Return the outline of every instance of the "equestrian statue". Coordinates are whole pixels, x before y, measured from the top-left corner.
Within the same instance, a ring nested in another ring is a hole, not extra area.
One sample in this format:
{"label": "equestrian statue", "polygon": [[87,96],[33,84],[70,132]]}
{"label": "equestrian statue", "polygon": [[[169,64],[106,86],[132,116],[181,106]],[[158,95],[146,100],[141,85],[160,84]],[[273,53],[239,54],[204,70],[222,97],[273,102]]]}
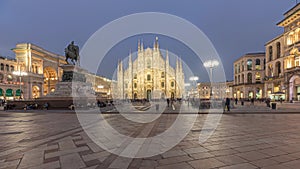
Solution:
{"label": "equestrian statue", "polygon": [[79,47],[73,43],[75,42],[73,40],[67,47],[66,49],[65,47],[65,55],[66,59],[64,60],[68,63],[66,64],[71,64],[68,61],[68,59],[71,59],[72,64],[75,65],[76,65],[76,62],[78,66],[80,62],[79,53]]}

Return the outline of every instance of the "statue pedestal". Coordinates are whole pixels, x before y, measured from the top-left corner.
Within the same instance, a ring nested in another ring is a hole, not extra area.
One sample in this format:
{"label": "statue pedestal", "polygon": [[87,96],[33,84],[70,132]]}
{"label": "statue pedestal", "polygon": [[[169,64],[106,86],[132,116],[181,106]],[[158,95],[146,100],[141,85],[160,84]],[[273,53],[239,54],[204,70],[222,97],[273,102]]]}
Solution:
{"label": "statue pedestal", "polygon": [[85,76],[88,72],[89,71],[83,69],[76,65],[71,65],[67,64],[69,65],[63,65],[59,66],[63,69],[63,73],[62,80],[56,84],[56,88],[55,91],[50,93],[44,97],[41,98],[41,100],[48,101],[50,109],[51,108],[57,108],[55,109],[63,108],[61,109],[67,108],[72,104],[77,106],[84,107],[89,103],[93,104],[92,103],[96,102],[96,96],[92,88],[92,84],[86,82],[86,76]]}

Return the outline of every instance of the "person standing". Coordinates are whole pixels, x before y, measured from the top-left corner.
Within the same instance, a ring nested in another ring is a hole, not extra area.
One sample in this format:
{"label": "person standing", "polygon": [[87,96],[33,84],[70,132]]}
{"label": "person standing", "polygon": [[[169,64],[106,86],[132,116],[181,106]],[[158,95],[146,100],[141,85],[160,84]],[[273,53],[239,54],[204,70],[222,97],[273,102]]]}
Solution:
{"label": "person standing", "polygon": [[230,99],[228,98],[226,98],[225,105],[227,109],[227,111],[230,111]]}

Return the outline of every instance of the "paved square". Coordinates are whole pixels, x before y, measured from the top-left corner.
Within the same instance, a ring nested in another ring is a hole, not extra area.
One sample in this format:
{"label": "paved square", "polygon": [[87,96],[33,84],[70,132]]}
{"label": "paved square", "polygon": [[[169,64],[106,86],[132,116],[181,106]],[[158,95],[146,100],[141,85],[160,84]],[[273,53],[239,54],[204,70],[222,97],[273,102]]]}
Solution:
{"label": "paved square", "polygon": [[[109,168],[150,169],[154,168],[163,169],[167,168],[174,169],[208,169],[212,168],[231,169],[245,169],[260,168],[269,169],[278,168],[282,169],[289,168],[299,168],[300,164],[300,122],[300,114],[270,114],[272,113],[261,114],[257,113],[253,114],[223,114],[220,122],[217,128],[211,137],[204,144],[199,144],[198,139],[201,129],[203,121],[207,118],[208,114],[199,114],[195,124],[187,136],[176,146],[169,151],[153,157],[140,159],[136,159],[124,158],[107,152],[96,144],[85,134],[78,121],[75,113],[48,111],[50,112],[28,112],[24,113],[18,112],[0,112],[0,168],[10,169],[13,168],[37,168],[54,169],[58,168],[67,169],[100,169]],[[134,125],[121,118],[119,114],[106,114],[106,119],[110,124],[123,133],[141,132],[145,133],[143,125]],[[177,116],[176,114],[163,114],[158,122],[145,134],[152,135],[156,135],[167,129]]]}

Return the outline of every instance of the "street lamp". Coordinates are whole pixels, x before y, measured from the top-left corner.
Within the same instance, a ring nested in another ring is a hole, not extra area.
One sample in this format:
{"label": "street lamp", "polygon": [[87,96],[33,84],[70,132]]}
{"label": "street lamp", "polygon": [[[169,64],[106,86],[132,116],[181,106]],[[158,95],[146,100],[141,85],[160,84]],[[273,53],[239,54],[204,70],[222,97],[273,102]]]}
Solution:
{"label": "street lamp", "polygon": [[[189,78],[190,82],[191,80],[194,87],[194,84],[196,87],[196,92],[197,90],[197,83],[195,84],[195,81],[196,83],[199,79],[199,77],[195,76],[193,76]],[[193,90],[194,88],[193,86],[192,89],[192,94],[194,95],[195,94]]]}
{"label": "street lamp", "polygon": [[20,88],[20,99],[22,99],[22,88],[21,84],[22,80],[22,76],[27,76],[28,75],[27,72],[24,72],[20,70],[21,71],[14,71],[13,74],[17,76],[19,76],[19,81],[20,85],[19,90]]}
{"label": "street lamp", "polygon": [[[210,75],[209,79],[210,77],[210,82],[212,83],[212,75],[213,77],[212,72],[213,68],[218,66],[219,65],[219,61],[217,60],[209,60],[203,63],[204,67],[205,67],[210,69],[210,73],[209,77]],[[212,85],[211,86],[210,96],[211,98],[213,94],[212,91]]]}

